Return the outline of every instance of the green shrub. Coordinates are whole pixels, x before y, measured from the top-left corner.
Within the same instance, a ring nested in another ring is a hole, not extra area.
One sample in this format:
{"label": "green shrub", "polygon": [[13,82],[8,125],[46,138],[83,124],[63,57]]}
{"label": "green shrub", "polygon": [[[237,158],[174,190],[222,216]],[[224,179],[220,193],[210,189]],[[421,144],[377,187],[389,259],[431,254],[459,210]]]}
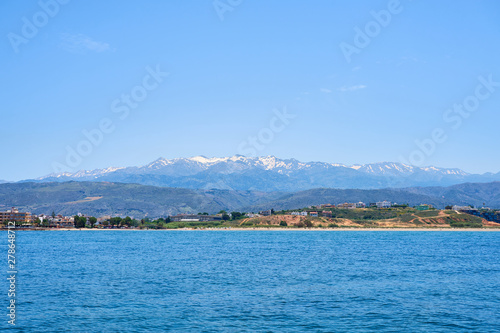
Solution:
{"label": "green shrub", "polygon": [[310,228],[313,226],[313,222],[311,220],[307,219],[304,221],[304,223],[305,227]]}
{"label": "green shrub", "polygon": [[401,222],[408,223],[414,219],[416,218],[411,214],[404,214],[399,217],[401,221]]}
{"label": "green shrub", "polygon": [[482,228],[482,223],[466,222],[461,222],[451,221],[450,224],[451,227],[456,228]]}
{"label": "green shrub", "polygon": [[439,215],[439,211],[421,211],[414,214],[417,216],[420,217],[437,217]]}

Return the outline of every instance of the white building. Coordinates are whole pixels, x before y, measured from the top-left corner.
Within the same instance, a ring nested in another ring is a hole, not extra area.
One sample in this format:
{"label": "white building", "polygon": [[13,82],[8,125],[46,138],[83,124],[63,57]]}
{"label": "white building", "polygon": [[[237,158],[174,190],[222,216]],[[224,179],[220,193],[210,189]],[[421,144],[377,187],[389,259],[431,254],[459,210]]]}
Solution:
{"label": "white building", "polygon": [[392,205],[392,203],[388,201],[385,200],[381,202],[377,202],[376,204],[377,208],[390,208]]}
{"label": "white building", "polygon": [[366,206],[366,204],[362,202],[359,202],[355,204],[356,208],[365,208]]}
{"label": "white building", "polygon": [[474,208],[469,207],[471,206],[462,206],[454,205],[452,208],[452,210],[458,211],[469,210],[473,210]]}

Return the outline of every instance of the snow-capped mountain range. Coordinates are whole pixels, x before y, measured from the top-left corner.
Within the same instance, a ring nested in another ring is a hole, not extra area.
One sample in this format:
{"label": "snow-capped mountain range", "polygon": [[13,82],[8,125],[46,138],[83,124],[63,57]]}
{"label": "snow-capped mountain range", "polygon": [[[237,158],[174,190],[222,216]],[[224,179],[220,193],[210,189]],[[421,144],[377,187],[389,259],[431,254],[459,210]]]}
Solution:
{"label": "snow-capped mountain range", "polygon": [[171,159],[160,158],[146,165],[139,167],[112,167],[88,171],[84,170],[73,173],[65,173],[53,174],[30,181],[42,182],[83,181],[102,181],[132,183],[168,187],[178,187],[196,189],[225,189],[293,192],[313,188],[348,188],[369,189],[395,187],[430,186],[445,186],[467,182],[487,182],[500,180],[500,174],[490,174],[476,175],[467,173],[459,169],[449,169],[433,167],[421,167],[389,162],[350,166],[341,164],[318,162],[302,162],[295,159],[280,159],[274,156],[258,157],[237,156],[218,158],[209,158],[202,156]]}

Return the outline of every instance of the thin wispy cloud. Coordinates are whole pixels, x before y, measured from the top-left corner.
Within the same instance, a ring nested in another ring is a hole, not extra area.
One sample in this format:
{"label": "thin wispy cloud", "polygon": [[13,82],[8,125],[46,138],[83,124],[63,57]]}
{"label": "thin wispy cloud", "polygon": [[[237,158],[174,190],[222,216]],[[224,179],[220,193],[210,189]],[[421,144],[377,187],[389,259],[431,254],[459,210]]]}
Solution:
{"label": "thin wispy cloud", "polygon": [[329,89],[325,88],[321,88],[320,91],[323,93],[330,93],[333,92]]}
{"label": "thin wispy cloud", "polygon": [[349,92],[358,90],[363,89],[364,89],[368,86],[364,85],[355,85],[351,86],[344,86],[339,89],[342,92]]}
{"label": "thin wispy cloud", "polygon": [[399,61],[396,65],[396,66],[400,66],[407,63],[416,63],[421,62],[418,58],[414,57],[401,57]]}
{"label": "thin wispy cloud", "polygon": [[112,50],[109,44],[105,42],[95,40],[90,37],[83,34],[61,34],[61,46],[66,50],[70,52],[80,53],[90,51],[99,53],[108,51]]}

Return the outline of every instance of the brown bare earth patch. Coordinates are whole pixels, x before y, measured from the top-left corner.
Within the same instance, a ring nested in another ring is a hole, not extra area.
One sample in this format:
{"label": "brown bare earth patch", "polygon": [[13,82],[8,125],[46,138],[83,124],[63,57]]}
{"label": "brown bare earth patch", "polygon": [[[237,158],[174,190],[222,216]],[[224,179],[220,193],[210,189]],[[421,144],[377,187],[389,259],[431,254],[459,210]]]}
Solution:
{"label": "brown bare earth patch", "polygon": [[483,226],[488,227],[498,227],[496,228],[500,227],[500,224],[499,223],[491,222],[493,221],[488,221],[484,219],[482,219]]}
{"label": "brown bare earth patch", "polygon": [[104,198],[101,196],[99,197],[87,197],[81,200],[70,202],[66,203],[68,204],[72,204],[85,203],[98,200]]}

